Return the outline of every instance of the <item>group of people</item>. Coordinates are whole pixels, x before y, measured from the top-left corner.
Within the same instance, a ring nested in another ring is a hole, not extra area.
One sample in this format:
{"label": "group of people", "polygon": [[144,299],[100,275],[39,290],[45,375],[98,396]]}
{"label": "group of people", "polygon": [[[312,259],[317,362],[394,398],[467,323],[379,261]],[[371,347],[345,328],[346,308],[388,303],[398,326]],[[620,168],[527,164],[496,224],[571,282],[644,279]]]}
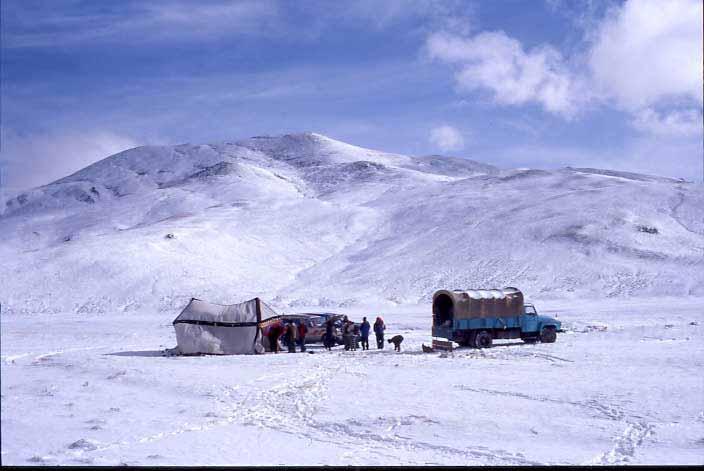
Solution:
{"label": "group of people", "polygon": [[[342,333],[345,350],[358,350],[360,341],[362,345],[362,350],[369,350],[369,335],[372,327],[364,316],[361,324],[356,324],[351,321],[350,322],[346,315],[343,319],[343,324]],[[384,336],[386,327],[382,318],[378,316],[373,326],[373,330],[376,338],[377,349],[384,349]],[[332,320],[328,320],[328,327],[326,330],[326,338],[332,338],[331,341],[326,342],[326,347],[329,351],[334,344],[332,336],[333,329]],[[400,346],[403,340],[403,336],[396,335],[388,339],[388,343],[393,343],[396,351],[400,351]]]}
{"label": "group of people", "polygon": [[290,320],[287,324],[279,323],[275,323],[269,328],[268,337],[271,351],[278,353],[279,349],[279,345],[278,341],[280,337],[288,348],[288,353],[296,353],[296,344],[300,344],[300,352],[306,352],[305,341],[306,335],[308,330],[304,322],[297,324]]}
{"label": "group of people", "polygon": [[[343,343],[346,350],[357,350],[361,341],[362,350],[369,350],[369,335],[372,327],[365,316],[360,325],[350,321],[346,315],[343,319],[342,332]],[[386,327],[381,317],[377,317],[373,327],[373,330],[376,337],[377,349],[383,349],[384,345],[384,335]],[[328,320],[328,327],[326,333],[328,340],[326,347],[329,351],[334,344],[332,320]]]}
{"label": "group of people", "polygon": [[[369,335],[372,328],[376,339],[377,349],[384,349],[384,336],[386,327],[382,318],[377,316],[373,328],[364,316],[361,324],[357,324],[351,321],[345,315],[342,325],[342,337],[345,350],[350,350],[354,351],[358,349],[361,341],[362,350],[369,350]],[[326,324],[326,332],[324,342],[325,348],[329,350],[335,345],[334,326],[332,319],[329,319]],[[393,343],[395,347],[395,351],[400,351],[400,345],[404,338],[400,335],[395,335],[388,340],[389,343]]]}
{"label": "group of people", "polygon": [[[382,318],[378,316],[372,328],[365,316],[360,324],[354,323],[344,316],[341,330],[342,338],[345,350],[357,350],[361,341],[362,350],[369,350],[369,335],[373,328],[376,339],[377,349],[384,349],[384,335],[386,327]],[[292,320],[285,324],[276,323],[269,328],[268,335],[271,351],[278,353],[279,348],[278,339],[282,338],[290,353],[296,353],[296,344],[300,345],[300,352],[306,352],[305,339],[308,330],[304,322],[300,322],[297,326]],[[333,319],[328,319],[326,323],[326,330],[323,340],[325,349],[330,350],[337,344]],[[400,334],[389,338],[388,343],[393,343],[396,351],[400,351],[400,346],[403,338]]]}

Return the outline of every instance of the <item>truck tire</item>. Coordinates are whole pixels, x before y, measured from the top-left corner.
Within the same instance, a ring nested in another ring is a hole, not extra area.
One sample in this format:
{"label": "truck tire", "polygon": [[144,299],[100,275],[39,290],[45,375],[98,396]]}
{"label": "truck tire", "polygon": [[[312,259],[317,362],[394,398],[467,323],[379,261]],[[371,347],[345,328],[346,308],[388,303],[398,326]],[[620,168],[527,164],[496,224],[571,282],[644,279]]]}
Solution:
{"label": "truck tire", "polygon": [[476,334],[474,343],[476,348],[489,348],[492,346],[493,338],[490,332],[486,331],[482,331]]}
{"label": "truck tire", "polygon": [[553,327],[546,327],[544,328],[543,328],[540,335],[540,339],[542,343],[554,343],[556,340],[556,329]]}

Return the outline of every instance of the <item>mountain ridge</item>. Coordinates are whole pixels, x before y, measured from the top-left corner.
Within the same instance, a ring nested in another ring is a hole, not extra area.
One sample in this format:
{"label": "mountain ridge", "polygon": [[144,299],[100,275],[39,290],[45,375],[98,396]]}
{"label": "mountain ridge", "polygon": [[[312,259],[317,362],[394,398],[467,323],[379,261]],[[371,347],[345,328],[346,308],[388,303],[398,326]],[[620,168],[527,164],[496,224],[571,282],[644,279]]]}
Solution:
{"label": "mountain ridge", "polygon": [[[54,182],[15,196],[0,219],[6,230],[0,233],[0,253],[9,268],[0,277],[2,305],[13,312],[102,312],[147,309],[175,310],[190,295],[229,303],[256,294],[288,307],[299,305],[342,306],[367,302],[413,303],[427,301],[435,289],[512,285],[522,287],[531,297],[704,295],[704,192],[699,186],[662,177],[595,169],[503,169],[471,160],[437,156],[413,157],[365,149],[312,133],[305,133],[202,145],[144,146],[118,153]],[[22,286],[37,287],[28,294]]]}

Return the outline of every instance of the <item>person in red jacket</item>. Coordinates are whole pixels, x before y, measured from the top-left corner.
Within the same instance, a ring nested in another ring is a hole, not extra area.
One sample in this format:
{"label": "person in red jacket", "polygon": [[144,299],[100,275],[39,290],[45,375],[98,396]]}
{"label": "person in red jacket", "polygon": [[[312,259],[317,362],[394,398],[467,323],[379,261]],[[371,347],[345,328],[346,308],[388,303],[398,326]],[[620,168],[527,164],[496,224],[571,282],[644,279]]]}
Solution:
{"label": "person in red jacket", "polygon": [[304,320],[301,320],[299,324],[298,325],[298,338],[300,343],[301,351],[301,352],[305,352],[306,351],[305,342],[305,338],[308,330]]}
{"label": "person in red jacket", "polygon": [[268,335],[270,347],[270,351],[277,353],[279,352],[279,346],[278,341],[279,337],[283,334],[283,326],[280,321],[276,321],[271,325],[269,326]]}

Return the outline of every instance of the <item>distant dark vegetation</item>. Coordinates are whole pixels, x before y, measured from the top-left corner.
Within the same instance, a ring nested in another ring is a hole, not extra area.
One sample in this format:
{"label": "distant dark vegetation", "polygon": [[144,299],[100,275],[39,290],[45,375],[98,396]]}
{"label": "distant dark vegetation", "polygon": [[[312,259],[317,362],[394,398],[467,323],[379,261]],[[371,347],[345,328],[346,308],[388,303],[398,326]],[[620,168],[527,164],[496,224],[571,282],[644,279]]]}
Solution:
{"label": "distant dark vegetation", "polygon": [[647,233],[652,234],[658,234],[659,232],[657,228],[643,225],[637,225],[636,227],[638,231]]}

